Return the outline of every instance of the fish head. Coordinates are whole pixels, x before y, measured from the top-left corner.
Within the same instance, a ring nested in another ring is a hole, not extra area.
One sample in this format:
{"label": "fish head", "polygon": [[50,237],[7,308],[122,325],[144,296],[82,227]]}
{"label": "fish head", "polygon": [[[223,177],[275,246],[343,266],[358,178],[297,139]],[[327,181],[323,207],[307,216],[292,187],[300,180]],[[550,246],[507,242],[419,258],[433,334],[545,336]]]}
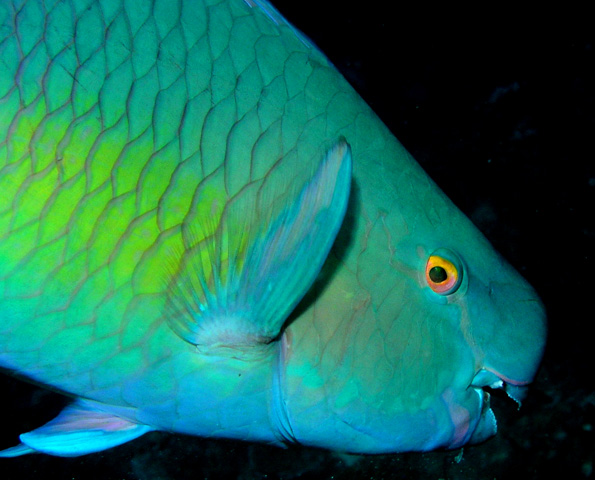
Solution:
{"label": "fish head", "polygon": [[[466,443],[478,443],[496,434],[496,418],[490,406],[490,390],[503,389],[520,407],[528,387],[535,377],[544,351],[546,335],[546,317],[544,308],[536,292],[520,274],[497,252],[473,225],[468,225],[463,236],[455,233],[445,236],[442,244],[419,245],[418,283],[423,292],[429,320],[436,323],[445,322],[450,333],[444,337],[443,328],[436,328],[435,333],[442,335],[441,343],[447,345],[442,354],[444,363],[433,367],[451,371],[450,385],[444,389],[441,398],[447,408],[453,427],[453,435],[445,446],[455,448]],[[465,218],[456,224],[460,227],[468,222]],[[455,349],[459,355],[447,358]],[[435,347],[439,355],[440,343],[436,342]]]}
{"label": "fish head", "polygon": [[[414,332],[416,349],[396,350],[392,362],[406,371],[413,371],[415,377],[393,387],[399,391],[415,392],[420,400],[409,404],[409,410],[419,422],[421,411],[429,433],[427,438],[413,437],[422,451],[438,447],[456,448],[467,443],[479,443],[494,435],[497,429],[496,418],[490,406],[490,391],[502,389],[520,406],[529,385],[535,377],[544,351],[546,336],[546,317],[544,307],[534,289],[492,246],[480,230],[439,192],[435,197],[435,204],[440,206],[441,215],[432,218],[430,214],[418,215],[418,220],[410,223],[410,231],[394,249],[395,265],[405,272],[401,295],[409,297],[410,311],[395,316],[394,325],[401,332]],[[441,425],[432,432],[430,425]],[[386,351],[393,351],[387,342]]]}
{"label": "fish head", "polygon": [[[426,434],[409,434],[407,449],[427,450],[439,447],[455,448],[468,443],[478,443],[496,434],[497,422],[490,405],[490,392],[501,388],[519,405],[538,370],[544,351],[547,333],[545,309],[535,290],[495,249],[475,225],[426,177],[416,171],[400,184],[413,187],[397,194],[383,222],[385,244],[389,244],[391,276],[386,275],[382,283],[393,285],[390,292],[377,281],[373,287],[382,291],[379,298],[390,299],[396,307],[384,312],[392,327],[384,337],[383,352],[394,372],[386,378],[386,391],[395,394],[394,404],[386,410],[385,422],[388,426],[394,417],[393,429],[402,430],[401,423]],[[368,267],[379,269],[376,264]]]}
{"label": "fish head", "polygon": [[[367,198],[364,189],[355,191],[354,205],[361,200],[365,214],[352,207],[326,267],[332,274],[322,274],[324,287],[317,290],[317,298],[286,333],[288,340],[285,355],[289,415],[296,438],[303,442],[332,449],[363,453],[385,453],[453,448],[486,440],[496,433],[496,418],[490,406],[490,391],[502,389],[519,404],[529,384],[535,377],[543,354],[546,336],[545,310],[535,291],[493,247],[484,236],[434,185],[422,180],[419,185],[432,185],[432,201],[424,203],[413,195],[392,201],[387,193],[383,198],[390,207],[375,215],[373,198]],[[380,191],[380,185],[367,191]]]}

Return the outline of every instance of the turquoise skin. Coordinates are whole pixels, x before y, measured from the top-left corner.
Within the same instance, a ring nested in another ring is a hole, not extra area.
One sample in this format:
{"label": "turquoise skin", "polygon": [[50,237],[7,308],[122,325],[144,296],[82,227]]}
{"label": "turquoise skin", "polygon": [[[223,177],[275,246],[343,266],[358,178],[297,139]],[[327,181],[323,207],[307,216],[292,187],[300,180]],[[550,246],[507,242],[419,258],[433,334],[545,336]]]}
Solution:
{"label": "turquoise skin", "polygon": [[[486,439],[497,430],[484,387],[502,387],[518,401],[537,370],[545,342],[545,315],[536,294],[432,182],[328,61],[264,2],[182,2],[180,11],[168,2],[57,2],[44,8],[37,2],[0,5],[0,62],[8,73],[0,81],[0,366],[51,386],[78,399],[53,422],[21,436],[21,445],[0,454],[8,457],[36,451],[67,456],[102,450],[155,430],[286,444],[294,442],[348,452],[378,453],[453,447]],[[433,257],[447,258],[456,269],[455,289],[438,293],[425,272]]]}

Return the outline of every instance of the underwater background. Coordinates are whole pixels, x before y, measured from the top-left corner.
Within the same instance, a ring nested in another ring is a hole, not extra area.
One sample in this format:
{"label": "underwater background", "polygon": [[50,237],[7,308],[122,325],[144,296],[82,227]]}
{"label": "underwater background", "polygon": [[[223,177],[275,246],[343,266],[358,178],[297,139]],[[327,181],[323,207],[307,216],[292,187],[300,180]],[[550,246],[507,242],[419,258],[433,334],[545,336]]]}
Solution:
{"label": "underwater background", "polygon": [[[1,479],[221,479],[479,479],[563,477],[571,479],[592,478],[595,455],[595,376],[593,372],[595,261],[595,34],[586,11],[506,11],[432,11],[426,6],[409,8],[378,0],[361,3],[279,0],[274,3],[286,17],[321,48],[455,204],[475,222],[502,255],[537,289],[548,311],[549,337],[543,365],[520,411],[502,392],[494,392],[491,402],[500,426],[497,436],[483,444],[454,451],[359,457],[342,457],[326,451],[302,448],[280,449],[253,444],[152,433],[115,449],[73,459],[36,455],[0,460]],[[0,449],[15,445],[19,433],[38,427],[55,416],[67,401],[62,397],[1,374],[0,379]]]}

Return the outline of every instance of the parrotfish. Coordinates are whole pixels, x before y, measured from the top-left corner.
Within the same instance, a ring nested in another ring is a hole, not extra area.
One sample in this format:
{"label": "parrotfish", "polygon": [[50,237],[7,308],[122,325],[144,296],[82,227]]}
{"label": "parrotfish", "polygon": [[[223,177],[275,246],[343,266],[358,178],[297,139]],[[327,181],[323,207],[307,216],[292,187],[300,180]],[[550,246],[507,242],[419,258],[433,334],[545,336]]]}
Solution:
{"label": "parrotfish", "polygon": [[238,439],[279,445],[300,444],[344,452],[371,454],[451,448],[483,441],[497,432],[488,390],[500,388],[520,404],[539,367],[546,339],[545,312],[536,293],[432,181],[323,54],[265,0],[5,0],[0,7],[0,367],[16,375],[66,394],[73,400],[54,420],[20,436],[21,444],[0,452],[2,458],[36,452],[62,456],[75,456],[108,449],[153,431]]}

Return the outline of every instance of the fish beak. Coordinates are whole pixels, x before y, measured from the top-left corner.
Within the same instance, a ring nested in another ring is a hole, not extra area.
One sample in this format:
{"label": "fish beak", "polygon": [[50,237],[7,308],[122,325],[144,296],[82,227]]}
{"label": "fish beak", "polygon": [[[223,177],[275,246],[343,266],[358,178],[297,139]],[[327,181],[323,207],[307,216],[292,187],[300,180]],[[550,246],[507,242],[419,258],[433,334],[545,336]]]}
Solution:
{"label": "fish beak", "polygon": [[500,389],[504,390],[509,397],[517,403],[520,410],[522,400],[526,397],[527,385],[514,385],[506,381],[495,373],[482,368],[475,376],[469,386],[474,389],[479,396],[481,407],[481,414],[477,425],[469,441],[472,444],[480,443],[486,440],[495,434],[497,430],[497,423],[496,418],[490,406],[490,395],[489,390],[495,390]]}
{"label": "fish beak", "polygon": [[486,394],[485,388],[494,390],[499,389],[503,389],[511,399],[515,401],[519,408],[526,395],[527,389],[527,385],[514,385],[506,381],[495,373],[482,368],[475,376],[471,382],[470,386],[477,389],[482,389]]}

